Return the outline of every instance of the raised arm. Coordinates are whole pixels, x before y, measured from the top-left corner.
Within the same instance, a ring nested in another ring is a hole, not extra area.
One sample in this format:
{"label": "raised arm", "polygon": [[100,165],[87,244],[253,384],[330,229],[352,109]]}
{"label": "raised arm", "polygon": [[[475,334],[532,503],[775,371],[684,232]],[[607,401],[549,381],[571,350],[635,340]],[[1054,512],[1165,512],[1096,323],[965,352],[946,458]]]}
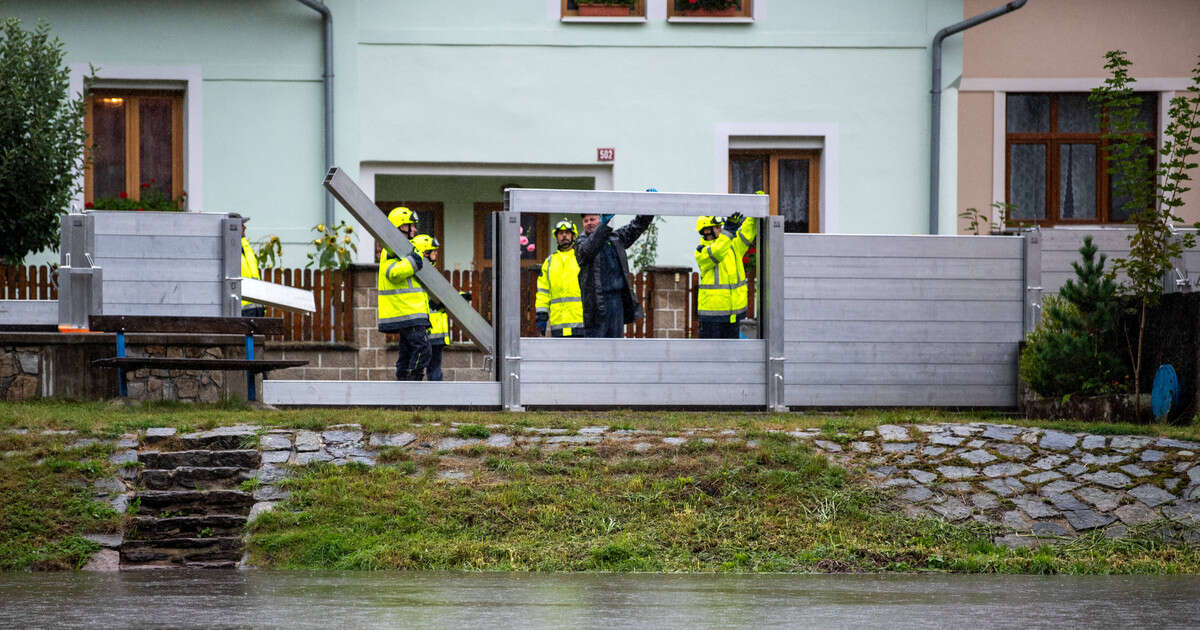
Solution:
{"label": "raised arm", "polygon": [[633,221],[626,225],[616,230],[615,232],[623,248],[629,248],[648,228],[654,219],[654,215],[637,215]]}
{"label": "raised arm", "polygon": [[732,238],[734,250],[739,257],[744,255],[754,244],[757,232],[757,219],[750,217],[745,219],[740,227]]}

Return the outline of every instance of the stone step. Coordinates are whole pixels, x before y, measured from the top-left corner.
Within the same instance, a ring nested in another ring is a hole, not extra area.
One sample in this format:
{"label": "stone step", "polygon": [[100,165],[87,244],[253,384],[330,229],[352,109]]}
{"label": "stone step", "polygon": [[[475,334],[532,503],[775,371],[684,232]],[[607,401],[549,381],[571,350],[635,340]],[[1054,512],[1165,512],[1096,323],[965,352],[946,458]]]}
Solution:
{"label": "stone step", "polygon": [[186,447],[192,449],[229,450],[244,449],[257,446],[257,433],[258,427],[245,425],[227,426],[206,431],[183,434],[178,437],[179,441]]}
{"label": "stone step", "polygon": [[165,513],[176,516],[230,514],[247,514],[255,501],[251,493],[235,490],[144,490],[135,493],[134,501],[139,505],[138,514],[149,516],[161,516]]}
{"label": "stone step", "polygon": [[241,537],[214,537],[212,538],[178,538],[148,541],[124,541],[120,551],[121,568],[182,567],[204,567],[213,568],[214,563],[229,567],[236,566],[243,553]]}
{"label": "stone step", "polygon": [[149,490],[189,490],[231,489],[252,477],[252,472],[249,468],[235,467],[198,467],[184,466],[171,469],[142,469],[139,475],[139,482],[142,487]]}
{"label": "stone step", "polygon": [[222,467],[257,468],[260,463],[260,455],[257,449],[215,451],[209,450],[195,450],[168,452],[142,452],[137,456],[145,469],[173,469],[181,467]]}
{"label": "stone step", "polygon": [[166,517],[140,516],[133,517],[125,533],[125,541],[145,541],[193,537],[201,538],[241,536],[248,518],[244,515],[232,514],[212,514],[201,516]]}

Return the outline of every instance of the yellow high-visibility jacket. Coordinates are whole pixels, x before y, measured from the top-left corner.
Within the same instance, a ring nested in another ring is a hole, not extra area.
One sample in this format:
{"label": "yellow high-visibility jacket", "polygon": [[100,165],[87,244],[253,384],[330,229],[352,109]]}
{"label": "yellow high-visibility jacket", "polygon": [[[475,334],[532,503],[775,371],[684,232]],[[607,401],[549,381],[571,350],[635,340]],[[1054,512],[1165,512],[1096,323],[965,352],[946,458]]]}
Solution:
{"label": "yellow high-visibility jacket", "polygon": [[429,340],[432,345],[446,345],[448,342],[448,315],[444,308],[440,308],[431,310],[429,315],[430,325],[428,332]]}
{"label": "yellow high-visibility jacket", "polygon": [[[256,255],[250,243],[246,237],[241,238],[241,276],[244,278],[260,279],[259,266]],[[241,304],[244,308],[255,304],[246,300],[242,300]]]}
{"label": "yellow high-visibility jacket", "polygon": [[430,326],[428,293],[417,281],[415,275],[423,264],[421,257],[414,252],[398,259],[393,252],[385,248],[381,254],[377,284],[378,292],[378,329],[383,332],[394,332],[400,329],[418,325],[426,328]]}
{"label": "yellow high-visibility jacket", "polygon": [[754,242],[756,234],[756,223],[754,218],[746,218],[737,232],[722,231],[713,241],[704,241],[696,248],[695,257],[700,270],[700,279],[698,301],[698,315],[703,320],[717,320],[734,323],[745,317],[748,305],[748,293],[746,276],[742,258]]}
{"label": "yellow high-visibility jacket", "polygon": [[550,331],[561,331],[562,336],[577,336],[581,334],[584,323],[583,308],[579,279],[580,268],[574,248],[564,251],[556,251],[543,262],[537,282],[537,291],[535,303],[537,313],[548,313]]}

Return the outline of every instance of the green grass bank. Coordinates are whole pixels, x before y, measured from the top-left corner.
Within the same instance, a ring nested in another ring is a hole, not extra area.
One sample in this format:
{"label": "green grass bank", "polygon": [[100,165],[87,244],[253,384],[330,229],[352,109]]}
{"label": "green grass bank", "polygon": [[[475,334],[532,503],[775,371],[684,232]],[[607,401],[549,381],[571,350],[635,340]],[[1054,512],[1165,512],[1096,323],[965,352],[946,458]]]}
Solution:
{"label": "green grass bank", "polygon": [[[672,432],[697,427],[734,431],[739,439],[716,443],[693,439],[676,447],[641,450],[618,444],[545,449],[503,449],[479,445],[447,451],[384,450],[376,467],[317,465],[297,467],[283,485],[291,496],[253,522],[248,533],[251,563],[262,568],[568,571],[732,572],[939,571],[1041,573],[1200,573],[1200,546],[1164,540],[1154,527],[1135,528],[1117,540],[1094,534],[1029,549],[1010,549],[992,544],[995,528],[979,523],[952,524],[937,518],[905,518],[890,492],[873,487],[862,470],[834,466],[806,442],[771,430],[817,428],[831,439],[882,424],[990,421],[1111,435],[1138,434],[1196,440],[1195,426],[1031,422],[988,413],[950,413],[916,410],[776,414],[707,412],[533,412],[521,414],[363,409],[255,411],[234,404],[214,406],[150,405],[128,408],[89,403],[41,402],[0,407],[0,569],[67,569],[81,566],[97,547],[81,534],[119,530],[125,517],[93,498],[92,483],[113,476],[111,441],[78,446],[86,438],[112,438],[160,425],[190,431],[241,423],[317,430],[336,424],[357,423],[370,432],[412,432],[422,443],[457,434],[516,433],[530,427],[575,429],[593,425]],[[446,469],[461,471],[456,479],[443,478]]]}

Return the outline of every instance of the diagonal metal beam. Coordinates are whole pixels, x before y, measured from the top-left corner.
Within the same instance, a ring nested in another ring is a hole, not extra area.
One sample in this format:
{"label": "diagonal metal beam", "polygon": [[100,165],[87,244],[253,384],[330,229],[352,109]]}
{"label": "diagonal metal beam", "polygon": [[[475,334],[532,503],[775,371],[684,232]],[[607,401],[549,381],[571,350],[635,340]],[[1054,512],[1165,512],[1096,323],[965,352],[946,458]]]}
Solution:
{"label": "diagonal metal beam", "polygon": [[[386,217],[356,183],[337,167],[331,167],[322,184],[376,239],[400,256],[407,256],[412,250],[409,240],[388,221]],[[493,327],[462,298],[441,272],[431,265],[425,265],[416,274],[418,281],[430,294],[440,300],[447,310],[464,328],[476,345],[486,353],[494,356],[495,336]]]}

